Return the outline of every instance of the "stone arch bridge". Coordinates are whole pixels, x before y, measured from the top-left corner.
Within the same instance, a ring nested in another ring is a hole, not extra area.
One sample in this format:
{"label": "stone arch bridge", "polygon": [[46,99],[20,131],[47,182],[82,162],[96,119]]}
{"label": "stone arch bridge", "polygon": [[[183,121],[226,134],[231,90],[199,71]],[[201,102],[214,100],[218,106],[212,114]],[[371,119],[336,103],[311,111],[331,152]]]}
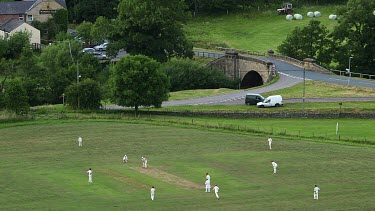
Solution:
{"label": "stone arch bridge", "polygon": [[262,85],[270,81],[276,75],[276,71],[275,66],[272,62],[266,62],[262,60],[253,57],[243,56],[234,51],[227,51],[224,56],[222,56],[206,64],[217,69],[221,70],[228,76],[233,79],[238,79],[241,81],[240,88],[243,89]]}

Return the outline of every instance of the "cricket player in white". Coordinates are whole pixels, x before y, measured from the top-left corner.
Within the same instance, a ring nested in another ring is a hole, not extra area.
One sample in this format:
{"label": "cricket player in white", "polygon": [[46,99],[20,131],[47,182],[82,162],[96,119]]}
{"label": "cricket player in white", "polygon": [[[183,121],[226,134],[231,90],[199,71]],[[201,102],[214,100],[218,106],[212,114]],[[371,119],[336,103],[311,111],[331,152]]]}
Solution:
{"label": "cricket player in white", "polygon": [[276,162],[272,161],[271,160],[272,167],[273,165],[274,173],[275,175],[276,173],[278,164]]}
{"label": "cricket player in white", "polygon": [[210,176],[207,172],[206,174],[206,181],[207,179],[210,183]]}
{"label": "cricket player in white", "polygon": [[213,189],[215,193],[217,199],[219,199],[219,194],[218,196],[219,188],[216,184]]}
{"label": "cricket player in white", "polygon": [[151,195],[151,199],[154,200],[155,193],[155,189],[153,185],[150,191]]}
{"label": "cricket player in white", "polygon": [[144,168],[147,168],[147,162],[148,162],[146,157],[145,159],[144,157]]}
{"label": "cricket player in white", "polygon": [[272,148],[272,138],[268,138],[268,144],[271,151]]}
{"label": "cricket player in white", "polygon": [[320,190],[320,188],[316,185],[315,184],[314,191],[314,200],[318,200],[318,193]]}
{"label": "cricket player in white", "polygon": [[81,136],[79,136],[78,141],[78,145],[81,146],[82,146],[82,140]]}
{"label": "cricket player in white", "polygon": [[88,181],[90,183],[92,183],[92,171],[90,167],[88,171],[87,170],[88,178],[89,178]]}
{"label": "cricket player in white", "polygon": [[123,158],[123,162],[126,163],[128,162],[128,158],[126,154],[125,154]]}
{"label": "cricket player in white", "polygon": [[206,179],[205,183],[206,191],[204,191],[209,193],[210,191],[210,187],[211,189],[210,184],[210,180]]}
{"label": "cricket player in white", "polygon": [[142,168],[145,168],[145,158],[143,157],[141,157],[142,164]]}

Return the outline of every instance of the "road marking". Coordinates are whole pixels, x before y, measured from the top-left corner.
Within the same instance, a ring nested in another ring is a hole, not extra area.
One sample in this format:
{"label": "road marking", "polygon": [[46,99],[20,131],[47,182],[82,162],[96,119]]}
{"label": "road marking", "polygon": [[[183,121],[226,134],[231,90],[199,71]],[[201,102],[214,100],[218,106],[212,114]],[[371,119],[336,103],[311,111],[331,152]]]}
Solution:
{"label": "road marking", "polygon": [[[288,77],[299,79],[303,80],[304,78],[299,77],[290,75],[279,71],[280,74]],[[313,80],[311,79],[305,78],[305,80]]]}

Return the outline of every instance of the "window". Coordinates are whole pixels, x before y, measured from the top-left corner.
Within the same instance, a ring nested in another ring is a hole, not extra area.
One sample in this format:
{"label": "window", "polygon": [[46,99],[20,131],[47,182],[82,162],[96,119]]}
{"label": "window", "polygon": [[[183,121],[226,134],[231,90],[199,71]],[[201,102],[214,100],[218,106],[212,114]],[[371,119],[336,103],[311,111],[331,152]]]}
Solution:
{"label": "window", "polygon": [[33,16],[31,15],[27,15],[27,21],[33,21]]}
{"label": "window", "polygon": [[19,19],[20,21],[24,21],[24,16],[23,15],[19,15]]}

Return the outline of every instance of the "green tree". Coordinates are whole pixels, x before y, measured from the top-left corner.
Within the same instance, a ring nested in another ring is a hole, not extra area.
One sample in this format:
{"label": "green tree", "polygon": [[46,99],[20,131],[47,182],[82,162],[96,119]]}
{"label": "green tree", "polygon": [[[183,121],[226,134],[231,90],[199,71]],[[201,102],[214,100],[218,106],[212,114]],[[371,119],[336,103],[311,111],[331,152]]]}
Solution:
{"label": "green tree", "polygon": [[375,1],[371,0],[349,0],[346,6],[341,8],[339,11],[340,19],[339,25],[335,29],[332,35],[335,42],[334,57],[334,61],[338,63],[338,68],[344,70],[348,67],[348,58],[353,57],[351,65],[351,71],[374,74],[375,72],[375,15],[372,14],[375,7]]}
{"label": "green tree", "polygon": [[192,45],[190,41],[188,41],[183,30],[182,24],[186,22],[190,16],[189,12],[186,11],[187,7],[183,0],[123,0],[119,3],[118,10],[119,15],[116,21],[116,26],[117,32],[111,38],[111,40],[115,41],[118,48],[123,48],[129,53],[134,55],[139,54],[145,55],[155,59],[160,62],[164,62],[173,57],[186,57],[190,58],[193,56]]}
{"label": "green tree", "polygon": [[140,55],[133,56],[124,57],[115,65],[111,79],[112,100],[121,106],[134,107],[137,113],[139,106],[149,106],[160,107],[163,101],[168,100],[168,94],[169,82],[167,76],[160,71],[160,63],[146,56]]}
{"label": "green tree", "polygon": [[76,31],[77,29],[77,34],[81,37],[82,37],[85,43],[85,46],[88,47],[89,45],[93,40],[93,38],[91,34],[91,29],[93,25],[91,22],[90,22],[85,21],[78,26],[77,25]]}
{"label": "green tree", "polygon": [[16,79],[17,80],[12,80],[8,82],[5,90],[4,97],[4,102],[7,110],[13,111],[17,114],[24,114],[28,113],[29,109],[28,98],[27,93],[21,81]]}
{"label": "green tree", "polygon": [[238,81],[233,80],[228,77],[222,72],[207,66],[204,66],[193,61],[188,59],[174,59],[162,64],[161,70],[168,76],[171,84],[170,91],[190,90],[195,89],[204,89],[229,88],[234,88],[238,87]]}
{"label": "green tree", "polygon": [[65,91],[66,101],[68,105],[74,109],[96,109],[100,108],[101,104],[101,92],[99,83],[91,79],[84,79],[84,80],[78,83],[74,83],[67,87]]}
{"label": "green tree", "polygon": [[306,58],[313,58],[317,60],[323,64],[329,64],[331,60],[330,54],[331,40],[328,38],[329,32],[320,22],[315,20],[311,20],[307,26],[301,29],[297,27],[292,31],[278,48],[278,50],[281,54],[292,57],[297,59],[302,60]]}
{"label": "green tree", "polygon": [[91,31],[91,36],[96,43],[103,43],[104,41],[109,39],[110,34],[114,32],[115,29],[114,26],[108,18],[101,16],[97,18],[95,22],[92,26]]}

